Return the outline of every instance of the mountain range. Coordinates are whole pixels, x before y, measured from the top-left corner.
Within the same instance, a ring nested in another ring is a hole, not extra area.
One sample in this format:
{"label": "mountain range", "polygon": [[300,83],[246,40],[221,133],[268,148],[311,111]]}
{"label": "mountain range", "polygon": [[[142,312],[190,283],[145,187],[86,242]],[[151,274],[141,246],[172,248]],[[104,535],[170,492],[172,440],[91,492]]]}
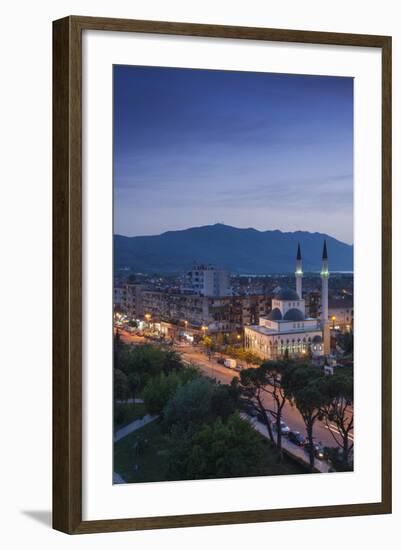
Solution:
{"label": "mountain range", "polygon": [[130,267],[134,272],[151,273],[178,273],[188,269],[195,263],[203,263],[212,264],[226,269],[233,273],[252,274],[286,273],[294,271],[298,241],[301,246],[304,271],[320,271],[324,238],[326,239],[329,259],[329,267],[331,271],[353,271],[353,247],[326,234],[303,231],[287,232],[276,230],[261,231],[251,228],[237,228],[219,223],[217,224],[166,232],[159,235],[128,237],[114,234],[114,264],[116,269]]}

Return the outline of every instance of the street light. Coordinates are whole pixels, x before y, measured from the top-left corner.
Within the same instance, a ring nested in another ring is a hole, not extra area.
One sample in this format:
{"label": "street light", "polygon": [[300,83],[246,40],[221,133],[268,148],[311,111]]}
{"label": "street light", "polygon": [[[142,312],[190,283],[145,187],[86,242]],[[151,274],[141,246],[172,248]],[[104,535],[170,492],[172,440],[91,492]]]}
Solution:
{"label": "street light", "polygon": [[146,313],[144,316],[147,323],[147,326],[149,330],[150,328],[150,322],[152,315],[150,313]]}

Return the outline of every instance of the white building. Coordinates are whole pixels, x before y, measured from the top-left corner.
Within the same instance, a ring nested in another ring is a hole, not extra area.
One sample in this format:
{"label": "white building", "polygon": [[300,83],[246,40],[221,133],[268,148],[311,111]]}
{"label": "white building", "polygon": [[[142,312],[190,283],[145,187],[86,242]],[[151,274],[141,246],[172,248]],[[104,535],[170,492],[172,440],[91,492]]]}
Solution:
{"label": "white building", "polygon": [[295,275],[297,291],[287,288],[279,290],[272,301],[272,311],[266,316],[260,318],[259,325],[244,327],[245,346],[251,351],[263,359],[275,359],[286,356],[292,357],[298,357],[311,352],[313,356],[321,356],[330,354],[330,338],[328,320],[328,308],[324,307],[327,302],[329,272],[328,267],[327,249],[325,241],[323,250],[322,265],[322,300],[323,306],[321,319],[306,317],[305,310],[305,301],[302,297],[302,261],[300,248],[298,244]]}
{"label": "white building", "polygon": [[203,296],[227,296],[231,295],[230,280],[229,273],[225,270],[217,268],[211,265],[199,264],[201,265],[196,265],[186,274],[184,291],[192,291]]}

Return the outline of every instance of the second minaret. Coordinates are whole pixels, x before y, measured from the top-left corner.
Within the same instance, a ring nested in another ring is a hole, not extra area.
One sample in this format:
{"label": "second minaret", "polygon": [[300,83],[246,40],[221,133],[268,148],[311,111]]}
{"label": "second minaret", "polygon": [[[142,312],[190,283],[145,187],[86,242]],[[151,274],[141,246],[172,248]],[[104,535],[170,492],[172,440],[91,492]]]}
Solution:
{"label": "second minaret", "polygon": [[330,331],[328,315],[328,281],[329,277],[328,262],[328,257],[326,241],[325,239],[324,244],[322,258],[322,262],[321,279],[322,283],[321,300],[321,317],[323,333],[324,354],[327,356],[330,354]]}
{"label": "second minaret", "polygon": [[296,269],[295,273],[296,281],[296,291],[300,299],[302,300],[302,280],[303,276],[302,265],[302,259],[300,245],[298,242],[298,246],[296,260]]}

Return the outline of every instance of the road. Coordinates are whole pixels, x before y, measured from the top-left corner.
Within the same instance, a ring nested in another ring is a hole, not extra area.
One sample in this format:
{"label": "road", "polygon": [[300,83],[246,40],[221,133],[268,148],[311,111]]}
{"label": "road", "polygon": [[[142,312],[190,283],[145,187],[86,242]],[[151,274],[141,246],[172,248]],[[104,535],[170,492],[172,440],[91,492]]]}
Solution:
{"label": "road", "polygon": [[[200,349],[187,344],[175,345],[176,351],[180,352],[184,360],[197,365],[201,369],[203,373],[225,384],[229,384],[234,377],[239,377],[239,373],[220,364],[216,361],[207,357]],[[305,426],[302,417],[296,408],[287,403],[283,410],[283,421],[293,430],[299,431],[305,436]],[[316,421],[314,428],[314,436],[316,441],[320,441],[325,446],[337,446],[330,432],[323,422]],[[274,410],[275,401],[271,395],[267,394],[263,397],[263,402],[266,409]]]}
{"label": "road", "polygon": [[[215,359],[210,358],[203,352],[201,347],[192,345],[187,343],[176,342],[172,348],[182,356],[184,361],[195,365],[199,367],[203,373],[225,384],[230,384],[234,376],[239,378],[239,374],[236,370],[229,369],[220,364]],[[284,407],[283,412],[283,420],[289,426],[291,430],[298,431],[305,435],[305,426],[302,417],[296,408],[287,403]],[[323,446],[335,447],[337,445],[333,437],[324,422],[316,421],[314,428],[314,436],[316,441],[321,442]],[[125,343],[143,344],[147,343],[147,339],[143,337],[123,331],[121,331],[121,338]],[[270,409],[274,410],[274,400],[270,395],[266,394],[263,401],[266,409]],[[338,433],[336,426],[332,425],[332,430]],[[353,433],[349,437],[353,442]],[[297,446],[290,444],[295,448]]]}

